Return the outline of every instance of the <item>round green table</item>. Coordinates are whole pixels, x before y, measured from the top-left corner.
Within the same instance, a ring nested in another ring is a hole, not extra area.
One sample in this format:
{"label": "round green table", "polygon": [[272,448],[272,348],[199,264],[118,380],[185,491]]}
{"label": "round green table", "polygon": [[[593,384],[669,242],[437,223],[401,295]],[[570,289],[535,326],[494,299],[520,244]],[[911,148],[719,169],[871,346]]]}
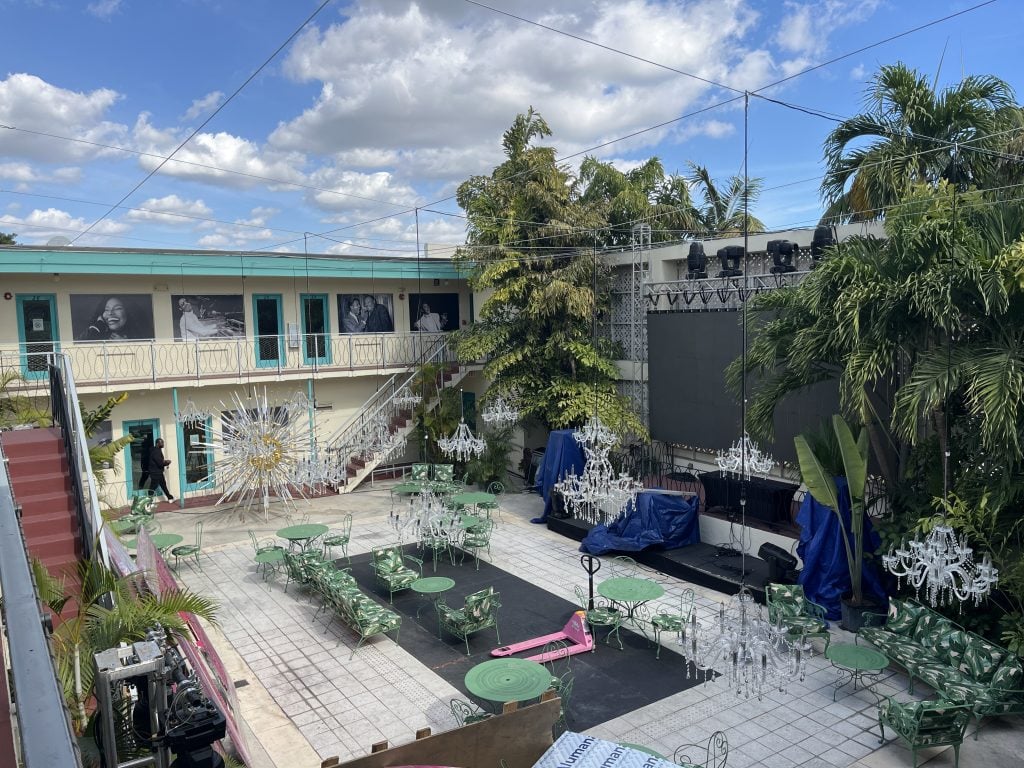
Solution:
{"label": "round green table", "polygon": [[655,581],[636,577],[613,577],[603,581],[598,585],[597,590],[600,595],[615,603],[622,605],[626,610],[624,621],[635,626],[646,636],[646,622],[636,616],[637,610],[651,600],[659,598],[664,595],[664,588]]}
{"label": "round green table", "polygon": [[255,561],[263,571],[263,578],[266,579],[268,567],[276,570],[284,560],[284,550],[275,548],[262,551],[255,556]]}
{"label": "round green table", "polygon": [[324,535],[329,531],[329,527],[323,524],[311,523],[306,523],[286,527],[277,531],[276,535],[293,543],[297,543],[301,544],[302,550],[306,548],[312,540]]}
{"label": "round green table", "polygon": [[[410,586],[411,590],[424,597],[424,604],[417,610],[416,617],[418,618],[425,607],[440,600],[443,594],[455,586],[455,581],[448,577],[435,577],[424,577],[416,580]],[[440,617],[438,615],[438,637],[442,637]]]}
{"label": "round green table", "polygon": [[850,643],[833,643],[825,650],[825,655],[837,670],[837,680],[834,686],[834,702],[840,688],[852,682],[855,692],[859,680],[863,688],[874,694],[869,685],[865,685],[864,681],[866,677],[870,679],[879,674],[889,666],[889,660],[885,655],[871,648]]}
{"label": "round green table", "polygon": [[497,497],[493,494],[482,492],[465,492],[456,494],[452,497],[452,501],[457,504],[461,504],[467,506],[473,506],[484,503],[494,502]]}
{"label": "round green table", "polygon": [[[164,552],[179,544],[183,541],[183,536],[177,534],[165,533],[150,534],[150,540],[155,548],[162,552]],[[124,544],[127,548],[134,549],[137,547],[137,539],[125,540]]]}
{"label": "round green table", "polygon": [[515,658],[501,658],[485,661],[471,668],[465,675],[464,682],[467,690],[479,698],[501,704],[513,701],[517,702],[537,698],[551,686],[551,673],[542,665],[536,662]]}

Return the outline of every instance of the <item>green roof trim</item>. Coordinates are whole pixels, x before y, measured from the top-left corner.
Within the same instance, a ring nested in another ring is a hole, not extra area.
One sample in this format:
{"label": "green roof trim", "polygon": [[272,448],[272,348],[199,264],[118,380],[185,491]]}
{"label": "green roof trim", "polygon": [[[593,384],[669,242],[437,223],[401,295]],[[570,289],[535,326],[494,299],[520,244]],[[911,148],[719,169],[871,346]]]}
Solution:
{"label": "green roof trim", "polygon": [[449,260],[384,257],[287,254],[234,254],[215,252],[41,248],[14,246],[0,248],[0,272],[12,274],[75,274],[181,276],[286,277],[401,279],[462,279],[460,273]]}

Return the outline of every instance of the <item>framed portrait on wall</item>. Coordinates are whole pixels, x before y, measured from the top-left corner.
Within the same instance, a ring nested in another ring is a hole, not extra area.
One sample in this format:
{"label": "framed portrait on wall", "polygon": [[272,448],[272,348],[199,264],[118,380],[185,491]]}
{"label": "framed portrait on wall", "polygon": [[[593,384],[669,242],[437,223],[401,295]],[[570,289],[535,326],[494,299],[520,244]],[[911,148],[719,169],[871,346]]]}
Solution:
{"label": "framed portrait on wall", "polygon": [[224,337],[236,337],[245,335],[245,321],[243,295],[239,294],[223,295],[191,295],[171,295],[172,320],[176,341]]}
{"label": "framed portrait on wall", "polygon": [[154,322],[151,294],[106,293],[102,294],[71,294],[70,299],[73,337],[78,341],[150,340],[154,338]]}
{"label": "framed portrait on wall", "polygon": [[340,332],[345,334],[358,333],[393,333],[395,329],[393,299],[392,294],[337,294]]}
{"label": "framed portrait on wall", "polygon": [[412,293],[410,297],[410,331],[439,332],[456,330],[460,327],[459,304],[459,293],[438,293],[420,294]]}

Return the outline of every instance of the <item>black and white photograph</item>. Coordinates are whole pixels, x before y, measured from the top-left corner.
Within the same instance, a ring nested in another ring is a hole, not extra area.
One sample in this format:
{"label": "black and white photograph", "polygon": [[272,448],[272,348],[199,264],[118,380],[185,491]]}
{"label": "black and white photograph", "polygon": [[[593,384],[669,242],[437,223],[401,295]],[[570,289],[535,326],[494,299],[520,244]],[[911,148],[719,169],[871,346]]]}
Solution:
{"label": "black and white photograph", "polygon": [[338,294],[338,311],[340,332],[345,334],[362,333],[394,333],[393,298],[391,294]]}
{"label": "black and white photograph", "polygon": [[439,332],[458,330],[460,324],[459,309],[459,295],[455,293],[441,293],[419,294],[410,294],[410,331]]}
{"label": "black and white photograph", "polygon": [[171,300],[173,327],[176,341],[185,341],[212,338],[245,336],[245,322],[243,297],[240,293],[230,295],[172,295]]}
{"label": "black and white photograph", "polygon": [[154,322],[151,294],[108,293],[104,294],[70,294],[73,337],[78,341],[92,341],[149,340],[154,338]]}

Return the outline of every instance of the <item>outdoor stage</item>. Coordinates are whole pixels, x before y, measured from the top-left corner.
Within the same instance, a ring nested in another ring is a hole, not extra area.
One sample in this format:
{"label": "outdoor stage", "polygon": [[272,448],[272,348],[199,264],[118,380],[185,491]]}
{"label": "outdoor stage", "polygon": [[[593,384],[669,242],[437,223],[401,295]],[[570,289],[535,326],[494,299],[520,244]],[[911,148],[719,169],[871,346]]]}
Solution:
{"label": "outdoor stage", "polygon": [[[728,551],[720,547],[704,543],[697,543],[680,548],[668,550],[649,549],[641,552],[622,552],[640,563],[674,577],[727,594],[735,594],[741,586],[741,557],[738,552]],[[768,577],[768,565],[749,551],[745,559],[746,583],[757,601],[761,603],[765,601],[764,585]],[[593,525],[574,518],[558,518],[550,514],[545,522],[550,530],[577,541],[582,541]]]}

